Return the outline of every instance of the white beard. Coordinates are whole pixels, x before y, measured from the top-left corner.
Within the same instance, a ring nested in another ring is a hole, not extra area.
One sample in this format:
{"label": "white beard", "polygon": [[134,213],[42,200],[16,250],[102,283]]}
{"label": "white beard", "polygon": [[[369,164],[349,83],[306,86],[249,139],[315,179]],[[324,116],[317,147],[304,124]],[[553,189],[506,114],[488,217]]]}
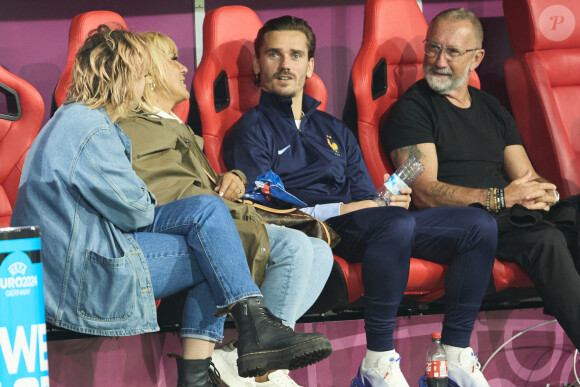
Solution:
{"label": "white beard", "polygon": [[433,90],[437,93],[442,95],[446,95],[463,85],[465,81],[469,75],[469,64],[465,69],[464,73],[459,76],[454,77],[447,70],[440,71],[440,74],[444,74],[451,75],[447,78],[442,78],[433,76],[432,71],[436,72],[433,65],[424,66],[424,76],[429,86]]}

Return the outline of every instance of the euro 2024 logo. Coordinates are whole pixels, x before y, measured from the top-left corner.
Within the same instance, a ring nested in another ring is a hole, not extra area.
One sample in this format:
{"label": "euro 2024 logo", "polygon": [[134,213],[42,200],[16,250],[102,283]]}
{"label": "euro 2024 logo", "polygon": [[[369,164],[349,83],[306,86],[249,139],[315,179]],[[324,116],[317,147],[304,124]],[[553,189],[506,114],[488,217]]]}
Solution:
{"label": "euro 2024 logo", "polygon": [[[38,286],[38,278],[34,273],[27,275],[28,265],[21,260],[29,258],[24,252],[18,251],[11,254],[8,257],[16,260],[11,262],[7,269],[9,276],[5,277],[0,277],[0,290],[8,297],[20,296],[25,295],[29,295],[31,291],[31,288]],[[3,261],[8,264],[7,260]]]}
{"label": "euro 2024 logo", "polygon": [[10,273],[13,277],[17,274],[21,274],[24,277],[27,267],[24,263],[20,262],[16,262],[12,264],[8,267],[9,274]]}

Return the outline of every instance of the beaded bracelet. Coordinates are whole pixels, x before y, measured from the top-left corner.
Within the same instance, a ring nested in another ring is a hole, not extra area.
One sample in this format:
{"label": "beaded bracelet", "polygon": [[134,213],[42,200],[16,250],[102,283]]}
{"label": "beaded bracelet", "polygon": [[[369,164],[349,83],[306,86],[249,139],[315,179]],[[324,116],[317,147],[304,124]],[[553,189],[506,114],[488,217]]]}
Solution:
{"label": "beaded bracelet", "polygon": [[491,211],[490,206],[490,198],[493,188],[489,188],[487,192],[486,199],[486,209],[489,213]]}

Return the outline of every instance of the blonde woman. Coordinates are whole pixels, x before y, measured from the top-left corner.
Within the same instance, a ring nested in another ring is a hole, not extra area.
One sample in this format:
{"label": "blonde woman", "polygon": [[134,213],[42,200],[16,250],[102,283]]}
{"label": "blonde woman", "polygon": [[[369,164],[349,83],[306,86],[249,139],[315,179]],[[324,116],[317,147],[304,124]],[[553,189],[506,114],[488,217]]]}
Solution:
{"label": "blonde woman", "polygon": [[[269,247],[269,258],[251,253],[247,255],[255,282],[260,284],[265,306],[288,326],[293,327],[297,319],[305,313],[316,300],[326,282],[333,264],[331,249],[326,242],[289,228],[263,224],[252,206],[232,202],[242,196],[247,182],[243,173],[237,169],[217,176],[202,150],[202,140],[171,111],[175,105],[189,98],[189,93],[183,79],[188,69],[179,62],[177,46],[168,36],[157,32],[147,32],[142,35],[147,43],[152,58],[150,75],[147,79],[140,112],[121,121],[120,126],[131,139],[133,146],[133,167],[161,204],[187,197],[205,194],[221,196],[236,220],[236,225],[247,253]],[[222,381],[231,386],[254,385],[254,380],[240,378],[237,373],[236,362],[238,355],[235,343],[228,343],[214,353],[213,361],[221,376]],[[287,370],[281,369],[256,377],[257,386],[297,385],[288,375]]]}
{"label": "blonde woman", "polygon": [[324,336],[298,334],[279,324],[263,306],[260,291],[252,281],[240,241],[228,211],[220,199],[207,196],[189,198],[157,207],[155,198],[131,168],[131,142],[115,122],[137,107],[143,93],[151,62],[145,43],[140,35],[124,30],[111,30],[103,24],[92,34],[77,54],[67,101],[41,131],[30,150],[24,166],[12,222],[12,226],[39,225],[43,236],[42,253],[47,322],[57,326],[84,333],[107,336],[131,335],[157,331],[155,300],[187,289],[188,294],[183,313],[182,339],[183,353],[178,359],[178,386],[209,386],[208,370],[215,341],[222,340],[223,318],[215,315],[231,312],[238,327],[240,340],[246,349],[244,362],[240,363],[240,373],[253,376],[278,363],[300,367],[328,355]]}

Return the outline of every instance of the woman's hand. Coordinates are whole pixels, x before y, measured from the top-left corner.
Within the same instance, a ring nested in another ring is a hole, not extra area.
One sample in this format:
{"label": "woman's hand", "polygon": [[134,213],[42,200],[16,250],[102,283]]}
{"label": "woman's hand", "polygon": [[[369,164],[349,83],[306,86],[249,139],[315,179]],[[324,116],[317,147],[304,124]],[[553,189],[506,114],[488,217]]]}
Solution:
{"label": "woman's hand", "polygon": [[242,197],[245,192],[245,188],[240,178],[236,175],[230,172],[227,172],[220,176],[217,182],[215,190],[222,197],[229,200],[234,201]]}

